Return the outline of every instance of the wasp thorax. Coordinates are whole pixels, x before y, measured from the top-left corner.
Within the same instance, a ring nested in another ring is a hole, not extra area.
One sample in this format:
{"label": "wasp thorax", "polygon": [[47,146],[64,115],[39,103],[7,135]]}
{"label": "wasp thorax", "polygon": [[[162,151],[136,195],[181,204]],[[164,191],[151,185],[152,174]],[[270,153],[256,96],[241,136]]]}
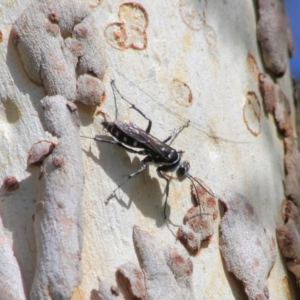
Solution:
{"label": "wasp thorax", "polygon": [[183,161],[185,162],[181,163],[176,172],[177,172],[177,177],[179,180],[183,180],[188,174],[188,170],[189,172],[190,165],[188,161]]}

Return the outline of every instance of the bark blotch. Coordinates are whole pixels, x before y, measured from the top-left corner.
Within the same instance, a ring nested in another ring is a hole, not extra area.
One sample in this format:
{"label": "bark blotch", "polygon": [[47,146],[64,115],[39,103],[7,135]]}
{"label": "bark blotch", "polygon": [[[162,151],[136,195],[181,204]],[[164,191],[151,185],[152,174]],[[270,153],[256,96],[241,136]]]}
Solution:
{"label": "bark blotch", "polygon": [[180,14],[183,22],[191,29],[197,31],[204,27],[206,23],[205,13],[206,5],[207,5],[206,0],[197,1],[181,0],[180,0],[179,7]]}
{"label": "bark blotch", "polygon": [[259,100],[255,92],[253,91],[248,91],[246,95],[246,99],[243,110],[243,114],[244,122],[245,122],[248,129],[252,134],[256,136],[260,134],[261,128],[261,109]]}
{"label": "bark blotch", "polygon": [[221,199],[225,206],[226,212],[220,223],[221,236],[220,249],[225,262],[226,269],[234,274],[238,279],[242,281],[249,299],[269,299],[269,294],[266,282],[270,271],[274,264],[276,256],[276,246],[275,239],[269,231],[262,226],[256,214],[254,209],[246,197],[236,193],[228,195]]}
{"label": "bark blotch", "polygon": [[4,189],[8,192],[11,192],[18,189],[19,187],[19,183],[16,177],[14,176],[8,176],[4,177],[3,181],[3,185]]}
{"label": "bark blotch", "polygon": [[137,3],[132,2],[128,2],[120,5],[118,14],[121,21],[115,22],[108,25],[105,30],[105,35],[107,43],[113,47],[120,50],[124,50],[130,48],[138,50],[144,50],[147,46],[147,36],[146,29],[148,25],[148,15],[146,11],[143,6]]}
{"label": "bark blotch", "polygon": [[[201,203],[197,203],[196,206],[191,207],[187,212],[184,218],[184,225],[180,226],[177,232],[177,236],[179,240],[182,244],[192,255],[196,255],[200,251],[201,247],[201,243],[206,240],[210,240],[214,233],[214,221],[218,215],[217,203],[217,199],[213,197],[202,187],[198,184],[196,192],[193,186],[192,188],[192,192],[195,202],[197,202],[199,198],[200,202]],[[195,196],[197,192],[198,196]]]}
{"label": "bark blotch", "polygon": [[193,101],[193,96],[190,88],[186,83],[182,81],[174,78],[170,85],[170,94],[171,100],[175,100],[178,103],[183,106],[188,106],[192,105]]}
{"label": "bark blotch", "polygon": [[255,80],[256,82],[257,80],[257,79],[260,73],[255,57],[250,53],[248,53],[247,58],[248,69],[252,76]]}
{"label": "bark blotch", "polygon": [[51,141],[46,140],[43,140],[36,142],[31,148],[28,153],[27,166],[37,165],[37,166],[41,165],[46,157],[51,154],[56,145],[56,144]]}

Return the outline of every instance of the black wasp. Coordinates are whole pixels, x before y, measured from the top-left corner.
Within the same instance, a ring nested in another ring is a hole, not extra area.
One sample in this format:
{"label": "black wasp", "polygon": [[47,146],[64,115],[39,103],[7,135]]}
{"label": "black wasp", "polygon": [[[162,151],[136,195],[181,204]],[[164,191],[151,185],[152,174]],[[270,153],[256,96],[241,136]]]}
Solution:
{"label": "black wasp", "polygon": [[129,152],[146,156],[141,162],[141,168],[135,172],[127,176],[109,196],[106,201],[106,204],[113,197],[115,196],[116,191],[132,178],[138,175],[147,169],[147,165],[150,163],[158,165],[156,170],[159,177],[166,180],[166,198],[164,206],[164,215],[166,219],[166,206],[169,193],[170,176],[165,175],[164,172],[172,172],[176,170],[177,179],[181,181],[187,177],[191,180],[196,191],[194,180],[195,181],[202,185],[200,182],[189,174],[190,165],[188,161],[182,161],[181,158],[183,151],[178,151],[166,143],[171,140],[185,127],[189,126],[189,121],[183,126],[176,130],[168,137],[162,141],[150,134],[152,122],[146,115],[133,104],[123,97],[116,87],[114,82],[112,79],[111,84],[114,95],[116,90],[123,100],[130,104],[130,108],[134,109],[148,121],[148,125],[145,131],[131,122],[120,121],[116,120],[112,122],[105,121],[101,122],[104,127],[115,139],[113,140],[107,140],[97,136],[90,138],[98,142],[102,142],[117,145]]}

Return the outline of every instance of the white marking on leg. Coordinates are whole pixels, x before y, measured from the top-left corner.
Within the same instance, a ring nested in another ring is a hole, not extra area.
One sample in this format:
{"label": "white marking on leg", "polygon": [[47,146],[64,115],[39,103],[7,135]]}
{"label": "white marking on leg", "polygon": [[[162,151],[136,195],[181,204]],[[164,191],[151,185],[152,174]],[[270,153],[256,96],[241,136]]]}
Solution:
{"label": "white marking on leg", "polygon": [[127,137],[124,137],[123,140],[125,143],[127,141]]}
{"label": "white marking on leg", "polygon": [[133,146],[136,147],[137,146],[137,142],[135,141],[134,140]]}
{"label": "white marking on leg", "polygon": [[119,135],[119,131],[115,131],[117,132],[115,134],[117,138]]}

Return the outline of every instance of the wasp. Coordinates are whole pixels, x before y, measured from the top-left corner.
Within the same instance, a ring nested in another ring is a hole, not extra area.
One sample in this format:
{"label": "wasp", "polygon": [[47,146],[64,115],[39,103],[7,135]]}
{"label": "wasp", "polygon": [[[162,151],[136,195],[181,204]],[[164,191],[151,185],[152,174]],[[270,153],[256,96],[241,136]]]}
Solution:
{"label": "wasp", "polygon": [[[115,196],[116,191],[122,187],[127,181],[135,177],[143,172],[147,169],[148,164],[153,164],[157,166],[156,170],[159,177],[166,181],[166,186],[165,190],[166,198],[164,205],[164,215],[166,219],[166,207],[169,194],[169,188],[171,176],[165,174],[176,170],[176,176],[179,182],[189,177],[196,191],[195,181],[203,186],[198,180],[189,174],[190,165],[188,161],[182,161],[182,157],[183,151],[175,149],[168,144],[168,142],[178,135],[183,129],[189,125],[190,121],[185,124],[176,130],[164,140],[160,140],[152,135],[150,133],[152,126],[152,121],[139,109],[133,104],[122,96],[116,87],[114,82],[112,79],[111,84],[114,95],[116,90],[123,100],[130,104],[130,108],[134,109],[148,121],[147,128],[144,130],[131,122],[120,121],[116,120],[112,122],[105,121],[101,122],[104,128],[113,136],[114,140],[108,140],[96,135],[94,138],[82,136],[82,137],[92,139],[98,142],[101,142],[116,145],[131,153],[146,156],[141,161],[141,165],[140,169],[133,173],[126,176],[126,177],[109,196],[106,201],[106,205],[109,200]],[[197,203],[200,203],[199,198]]]}

